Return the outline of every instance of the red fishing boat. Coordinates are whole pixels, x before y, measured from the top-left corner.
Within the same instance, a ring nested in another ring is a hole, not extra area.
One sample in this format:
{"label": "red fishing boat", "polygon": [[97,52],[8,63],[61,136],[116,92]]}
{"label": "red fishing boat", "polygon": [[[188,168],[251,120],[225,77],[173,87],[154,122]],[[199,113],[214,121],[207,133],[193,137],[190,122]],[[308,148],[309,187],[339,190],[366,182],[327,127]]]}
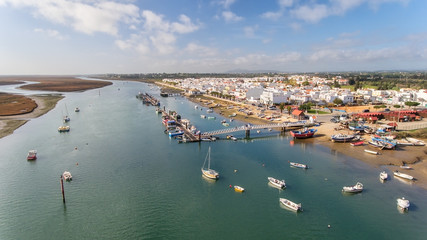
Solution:
{"label": "red fishing boat", "polygon": [[37,151],[35,150],[31,150],[28,152],[27,159],[28,160],[36,160],[37,158]]}
{"label": "red fishing boat", "polygon": [[317,131],[317,129],[307,129],[303,131],[291,131],[290,133],[292,137],[299,139],[301,139],[313,137],[313,136]]}
{"label": "red fishing boat", "polygon": [[350,143],[351,146],[363,146],[364,145],[364,141],[357,141],[359,142]]}

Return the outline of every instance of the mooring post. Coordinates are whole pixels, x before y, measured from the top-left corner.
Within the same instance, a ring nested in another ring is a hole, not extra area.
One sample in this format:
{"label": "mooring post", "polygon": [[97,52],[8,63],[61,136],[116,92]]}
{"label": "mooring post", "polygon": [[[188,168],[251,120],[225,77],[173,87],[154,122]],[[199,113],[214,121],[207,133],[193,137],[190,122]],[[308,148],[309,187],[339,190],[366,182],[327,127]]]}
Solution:
{"label": "mooring post", "polygon": [[63,182],[63,177],[61,174],[60,178],[61,188],[62,195],[63,203],[65,203],[65,196]]}
{"label": "mooring post", "polygon": [[250,131],[248,128],[246,131],[245,129],[246,137],[246,138],[250,138]]}

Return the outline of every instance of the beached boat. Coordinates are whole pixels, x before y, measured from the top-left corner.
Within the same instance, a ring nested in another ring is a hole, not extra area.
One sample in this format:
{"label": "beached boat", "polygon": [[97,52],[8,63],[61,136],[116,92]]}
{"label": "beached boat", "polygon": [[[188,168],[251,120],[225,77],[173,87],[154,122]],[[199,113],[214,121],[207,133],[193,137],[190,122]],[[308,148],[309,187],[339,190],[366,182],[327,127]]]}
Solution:
{"label": "beached boat", "polygon": [[238,192],[244,192],[245,190],[243,187],[235,185],[234,188],[235,191]]}
{"label": "beached boat", "polygon": [[349,193],[359,193],[363,191],[363,184],[359,182],[357,182],[356,185],[352,186],[345,186],[342,188],[342,192]]}
{"label": "beached boat", "polygon": [[392,150],[396,148],[396,145],[391,143],[388,143],[384,141],[373,140],[368,142],[371,146],[379,148],[382,150],[384,149],[387,150]]}
{"label": "beached boat", "polygon": [[379,155],[379,152],[366,149],[364,149],[365,152],[375,155]]}
{"label": "beached boat", "polygon": [[[216,171],[210,168],[210,155],[211,149],[209,146],[208,152],[205,159],[204,163],[201,169],[203,176],[204,176],[210,179],[215,179],[215,180],[219,178],[219,173]],[[206,163],[207,161],[207,168],[205,167]]]}
{"label": "beached boat", "polygon": [[400,209],[404,210],[408,210],[410,206],[410,204],[409,200],[408,200],[403,197],[402,198],[398,198],[397,201],[397,205]]}
{"label": "beached boat", "polygon": [[413,168],[409,166],[405,165],[401,165],[400,168],[408,170],[412,170]]}
{"label": "beached boat", "polygon": [[31,150],[28,152],[27,159],[28,160],[36,160],[37,158],[37,151],[35,150]]}
{"label": "beached boat", "polygon": [[399,139],[401,140],[397,140],[396,143],[398,145],[407,146],[411,146],[415,145],[413,143],[408,141],[409,140],[403,139]]}
{"label": "beached boat", "polygon": [[68,126],[61,126],[59,127],[58,128],[58,132],[69,132],[70,131],[70,127]]}
{"label": "beached boat", "polygon": [[213,111],[214,110],[210,108],[205,111],[208,113],[212,113]]}
{"label": "beached boat", "polygon": [[77,106],[74,111],[76,112],[80,112],[80,110]]}
{"label": "beached boat", "polygon": [[413,138],[407,137],[406,140],[412,143],[413,143],[414,146],[425,146],[425,143],[423,141]]}
{"label": "beached boat", "polygon": [[349,126],[348,128],[353,131],[363,131],[368,127],[361,125],[352,125],[354,126]]}
{"label": "beached boat", "polygon": [[279,180],[272,177],[268,177],[269,183],[274,186],[281,189],[286,188],[285,180]]}
{"label": "beached boat", "polygon": [[384,171],[382,171],[379,176],[380,180],[382,180],[383,181],[388,179],[388,174]]}
{"label": "beached boat", "polygon": [[228,116],[229,117],[236,117],[237,115],[238,114],[234,113]]}
{"label": "beached boat", "polygon": [[302,211],[302,208],[301,203],[297,204],[289,200],[284,198],[280,198],[279,200],[281,204],[282,204],[286,207],[294,211]]}
{"label": "beached boat", "polygon": [[414,180],[414,177],[410,175],[403,173],[400,172],[396,170],[395,172],[394,170],[394,176],[409,180]]}
{"label": "beached boat", "polygon": [[354,138],[355,140],[356,135],[350,134],[345,134],[339,133],[341,134],[336,134],[331,136],[332,143],[333,142],[348,142],[353,140]]}
{"label": "beached boat", "polygon": [[290,166],[293,167],[306,169],[309,167],[307,165],[299,163],[291,162],[290,161]]}
{"label": "beached boat", "polygon": [[70,172],[66,171],[64,171],[64,173],[62,175],[64,179],[64,180],[68,181],[72,180],[72,176]]}
{"label": "beached boat", "polygon": [[363,146],[365,144],[364,141],[357,141],[359,142],[350,143],[351,146]]}
{"label": "beached boat", "polygon": [[292,137],[299,139],[301,139],[313,137],[313,136],[317,131],[317,129],[306,129],[303,131],[291,131],[290,133]]}

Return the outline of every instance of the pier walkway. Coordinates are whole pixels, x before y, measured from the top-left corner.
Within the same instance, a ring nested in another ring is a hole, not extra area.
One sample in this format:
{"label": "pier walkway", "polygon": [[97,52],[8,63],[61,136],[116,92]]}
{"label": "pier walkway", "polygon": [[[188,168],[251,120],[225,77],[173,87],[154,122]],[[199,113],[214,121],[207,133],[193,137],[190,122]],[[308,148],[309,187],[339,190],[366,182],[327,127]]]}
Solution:
{"label": "pier walkway", "polygon": [[246,131],[262,129],[275,128],[301,127],[306,126],[308,125],[307,121],[299,121],[297,122],[290,122],[280,123],[270,124],[256,125],[252,125],[248,124],[243,126],[237,127],[218,130],[205,132],[201,133],[201,136],[204,137],[212,136],[216,135],[225,134],[241,131]]}

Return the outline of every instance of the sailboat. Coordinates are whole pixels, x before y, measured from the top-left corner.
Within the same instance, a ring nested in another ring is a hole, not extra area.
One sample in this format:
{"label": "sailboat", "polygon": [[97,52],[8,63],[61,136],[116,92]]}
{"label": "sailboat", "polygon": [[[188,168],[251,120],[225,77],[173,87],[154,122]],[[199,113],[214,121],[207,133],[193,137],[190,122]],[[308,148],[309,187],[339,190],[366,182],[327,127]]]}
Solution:
{"label": "sailboat", "polygon": [[63,118],[64,123],[69,122],[70,121],[70,117],[68,115],[68,110],[66,105],[65,103],[66,113],[66,114]]}
{"label": "sailboat", "polygon": [[[210,179],[215,179],[215,180],[219,178],[219,173],[212,169],[210,169],[210,153],[211,149],[209,146],[209,149],[203,165],[201,169],[203,176],[204,176]],[[208,161],[208,165],[206,169],[205,167],[206,161]]]}

